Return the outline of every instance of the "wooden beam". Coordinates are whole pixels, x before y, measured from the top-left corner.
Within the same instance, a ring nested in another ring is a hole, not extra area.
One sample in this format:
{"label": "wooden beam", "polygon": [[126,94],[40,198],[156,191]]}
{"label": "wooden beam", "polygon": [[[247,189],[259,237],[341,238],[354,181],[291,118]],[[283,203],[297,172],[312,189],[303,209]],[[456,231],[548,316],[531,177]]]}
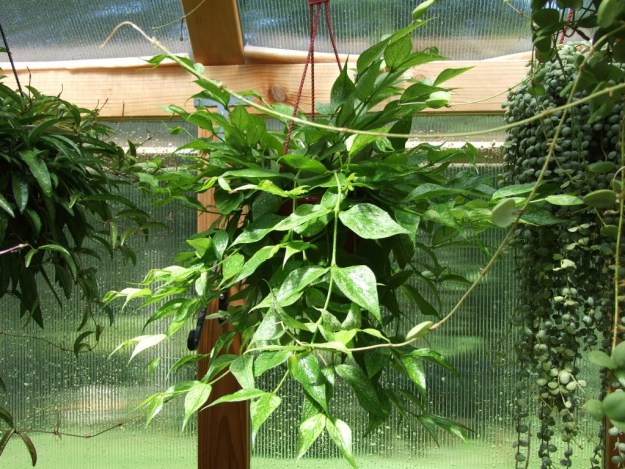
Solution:
{"label": "wooden beam", "polygon": [[[296,64],[301,64],[305,63],[309,51],[286,49],[282,49],[245,45],[243,51],[247,63],[272,64],[283,64],[287,63]],[[336,63],[336,59],[334,53],[315,52],[315,63]],[[358,57],[353,55],[345,54],[339,54],[339,58],[343,64],[349,58],[351,63],[355,63]]]}
{"label": "wooden beam", "polygon": [[[167,66],[154,69],[144,66],[118,69],[106,68],[73,69],[68,68],[34,71],[20,71],[21,83],[29,83],[42,92],[53,95],[61,94],[63,98],[86,108],[102,107],[100,116],[108,118],[164,118],[168,116],[162,107],[169,104],[175,104],[193,111],[193,103],[190,97],[199,91],[191,76],[176,66]],[[507,90],[520,82],[527,72],[525,60],[504,61],[455,61],[435,62],[418,67],[411,72],[413,77],[436,77],[444,68],[475,67],[445,84],[455,88],[452,108],[437,111],[468,114],[479,113],[502,113],[501,103],[505,101]],[[226,66],[206,66],[206,75],[222,82],[228,87],[237,91],[256,90],[270,102],[294,103],[302,71],[302,65],[290,64],[276,64],[272,65],[251,64]],[[338,73],[336,64],[326,63],[315,66],[316,84],[316,100],[329,101],[331,87]],[[304,112],[309,112],[311,105],[310,85],[306,82],[301,106]],[[9,74],[3,81],[10,86],[16,86]]]}
{"label": "wooden beam", "polygon": [[[247,402],[236,402],[223,404],[203,409],[198,413],[198,469],[249,469],[250,463],[250,447],[249,406]],[[199,354],[209,354],[220,335],[228,331],[230,327],[221,324],[218,320],[205,321],[198,350]],[[211,402],[225,395],[233,393],[241,388],[232,374],[229,374],[214,384],[210,400]],[[217,214],[199,213],[197,221],[198,232],[202,232],[210,228],[217,219]],[[206,206],[214,206],[213,191],[199,194],[199,200]],[[234,340],[228,353],[237,354],[241,352],[240,347],[241,343],[239,335]],[[208,361],[204,360],[198,364],[198,379],[202,378],[207,370]],[[214,301],[209,308],[209,313],[218,311],[218,302]],[[206,131],[200,129],[199,137],[211,137]]]}
{"label": "wooden beam", "polygon": [[195,62],[207,65],[235,65],[244,63],[243,46],[243,40],[240,23],[237,0],[182,0],[182,5],[184,10]]}

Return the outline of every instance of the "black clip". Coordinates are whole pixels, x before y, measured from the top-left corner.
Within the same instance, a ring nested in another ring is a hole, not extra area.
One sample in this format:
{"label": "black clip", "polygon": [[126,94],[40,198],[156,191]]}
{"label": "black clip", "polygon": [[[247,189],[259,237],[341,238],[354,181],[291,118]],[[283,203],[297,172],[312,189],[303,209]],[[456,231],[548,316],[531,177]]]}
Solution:
{"label": "black clip", "polygon": [[[187,346],[188,350],[192,351],[197,350],[200,341],[202,330],[205,320],[208,308],[203,308],[200,312],[197,321],[195,329],[190,331],[187,340]],[[222,292],[219,296],[218,307],[220,311],[226,311],[228,306],[228,297],[226,292]]]}

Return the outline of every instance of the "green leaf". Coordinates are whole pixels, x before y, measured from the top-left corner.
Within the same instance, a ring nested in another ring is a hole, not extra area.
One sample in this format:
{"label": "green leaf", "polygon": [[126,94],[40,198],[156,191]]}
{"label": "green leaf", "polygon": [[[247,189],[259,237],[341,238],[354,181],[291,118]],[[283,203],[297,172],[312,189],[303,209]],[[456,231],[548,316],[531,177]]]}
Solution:
{"label": "green leaf", "polygon": [[265,396],[266,395],[271,393],[256,389],[242,389],[230,394],[221,397],[213,402],[210,403],[209,406],[214,406],[223,403],[239,402],[246,401]]}
{"label": "green leaf", "polygon": [[416,385],[418,392],[425,396],[427,386],[425,370],[422,360],[414,355],[404,354],[399,358],[404,367],[409,378]]}
{"label": "green leaf", "polygon": [[277,292],[275,300],[283,307],[290,305],[297,301],[301,296],[301,292],[307,287],[324,275],[328,272],[328,268],[323,268],[315,265],[298,268],[291,272],[282,284]]}
{"label": "green leaf", "polygon": [[366,239],[378,239],[385,238],[400,234],[410,234],[406,229],[393,220],[387,212],[375,205],[366,203],[362,203],[354,206],[348,210],[339,213],[339,217],[342,223],[360,237]]}
{"label": "green leaf", "polygon": [[0,456],[1,458],[3,452],[12,436],[16,433],[14,428],[10,428],[4,433],[0,439]]}
{"label": "green leaf", "polygon": [[308,157],[303,155],[285,155],[282,159],[287,165],[293,168],[311,172],[318,174],[324,174],[328,172],[328,170],[322,163],[317,160]]}
{"label": "green leaf", "polygon": [[584,202],[578,197],[574,195],[570,194],[560,194],[556,195],[551,195],[546,197],[544,200],[553,205],[562,206],[566,206],[583,205]]}
{"label": "green leaf", "polygon": [[538,28],[546,28],[553,27],[558,25],[560,21],[560,13],[557,9],[551,8],[541,8],[533,11],[532,16],[532,20]]}
{"label": "green leaf", "polygon": [[617,199],[617,195],[613,190],[607,189],[600,189],[585,195],[582,200],[584,204],[594,208],[601,209],[613,207],[616,203]]}
{"label": "green leaf", "polygon": [[335,367],[337,374],[351,386],[355,393],[358,401],[363,408],[370,414],[383,419],[388,415],[367,375],[358,367],[354,365],[344,364],[340,364]]}
{"label": "green leaf", "polygon": [[298,431],[297,446],[298,460],[303,456],[322,433],[326,424],[326,415],[319,413],[309,418],[301,423]]}
{"label": "green leaf", "polygon": [[212,389],[211,385],[198,381],[196,381],[186,394],[184,402],[184,410],[185,414],[183,424],[184,429],[188,421],[196,411],[198,411],[206,402],[210,396]]}
{"label": "green leaf", "polygon": [[286,331],[283,323],[274,311],[270,309],[264,316],[263,319],[256,329],[251,342],[264,341],[269,341],[278,339],[284,335]]}
{"label": "green leaf", "polygon": [[259,241],[265,237],[266,235],[274,230],[276,225],[283,219],[279,216],[274,214],[268,214],[259,218],[246,227],[241,234],[237,237],[233,243],[233,245],[240,244],[247,244]]}
{"label": "green leaf", "polygon": [[275,225],[274,230],[279,231],[283,231],[294,230],[305,225],[314,220],[325,217],[332,212],[331,210],[319,204],[305,204],[297,207],[293,213],[276,225]]}
{"label": "green leaf", "polygon": [[437,86],[444,82],[454,78],[473,68],[474,67],[464,67],[462,68],[454,68],[444,69],[437,77],[434,81],[434,86]]}
{"label": "green leaf", "polygon": [[411,340],[419,338],[427,334],[433,325],[433,321],[425,321],[413,327],[406,335],[406,340]]}
{"label": "green leaf", "polygon": [[438,1],[436,0],[427,0],[423,2],[422,2],[413,10],[412,15],[413,20],[417,20],[418,19],[425,14],[430,7]]}
{"label": "green leaf", "polygon": [[370,68],[373,63],[378,60],[383,53],[390,38],[388,38],[376,44],[367,49],[360,54],[357,61],[357,71],[359,75],[363,74],[366,70]]}
{"label": "green leaf", "polygon": [[438,109],[442,107],[447,106],[452,97],[450,93],[445,91],[435,91],[426,99],[425,104],[429,107],[433,109]]}
{"label": "green leaf", "polygon": [[137,337],[131,340],[137,344],[131,355],[130,360],[132,360],[136,355],[145,350],[156,345],[161,342],[167,338],[167,334],[159,334],[155,335],[146,335]]}
{"label": "green leaf", "polygon": [[381,321],[381,315],[375,275],[369,267],[362,265],[343,268],[334,265],[331,269],[332,277],[337,286],[346,297],[363,308],[369,311],[379,321]]}
{"label": "green leaf", "polygon": [[331,90],[331,106],[335,109],[345,103],[354,92],[355,86],[348,74],[348,67],[344,65],[339,76],[334,83]]}
{"label": "green leaf", "polygon": [[512,224],[515,220],[517,215],[516,204],[514,199],[504,199],[499,202],[493,209],[491,213],[491,219],[494,225],[499,227],[504,228]]}
{"label": "green leaf", "polygon": [[254,376],[257,377],[262,376],[265,372],[282,364],[291,356],[292,352],[285,350],[278,350],[276,351],[265,351],[260,353],[256,358],[254,362]]}
{"label": "green leaf", "polygon": [[253,437],[258,431],[262,425],[275,410],[280,406],[282,399],[278,396],[272,393],[268,393],[250,404],[250,414],[252,423]]}
{"label": "green leaf", "polygon": [[302,355],[289,357],[289,369],[294,378],[304,386],[305,388],[312,385],[317,385],[324,382],[323,376],[316,356],[312,354],[306,354]]}
{"label": "green leaf", "polygon": [[38,458],[36,449],[32,441],[28,435],[22,432],[17,431],[19,432],[16,432],[20,437],[26,446],[28,450],[29,454],[31,458],[31,462],[33,467],[36,466],[37,460]]}
{"label": "green leaf", "polygon": [[0,408],[0,419],[4,420],[10,427],[14,427],[14,421],[12,415],[5,408],[1,407]]}
{"label": "green leaf", "polygon": [[14,218],[15,216],[13,209],[12,209],[10,204],[0,193],[0,208],[7,212],[10,216]]}
{"label": "green leaf", "polygon": [[[266,246],[257,251],[241,268],[233,283],[240,281],[253,274],[259,266],[274,256],[278,252],[280,247],[278,244],[274,246]],[[224,279],[229,278],[224,276]]]}
{"label": "green leaf", "polygon": [[533,190],[537,183],[526,183],[524,184],[520,184],[507,186],[502,188],[498,190],[492,195],[492,199],[495,200],[514,196],[529,193]]}
{"label": "green leaf", "polygon": [[240,356],[231,363],[230,367],[230,371],[243,389],[255,389],[253,369],[254,356],[250,354],[245,354]]}
{"label": "green leaf", "polygon": [[424,359],[441,367],[445,369],[451,373],[458,378],[461,377],[453,366],[443,355],[436,351],[429,348],[422,348],[420,349],[414,350],[409,354],[423,359]]}
{"label": "green leaf", "polygon": [[598,21],[600,26],[604,29],[607,29],[611,26],[618,20],[620,15],[625,11],[625,4],[620,0],[602,0],[599,5],[597,12]]}
{"label": "green leaf", "polygon": [[401,290],[407,298],[417,305],[421,314],[429,316],[434,316],[438,317],[440,315],[434,306],[425,299],[420,293],[417,288],[412,285],[408,284],[404,284],[400,286]]}
{"label": "green leaf", "polygon": [[387,67],[394,69],[405,61],[412,51],[413,45],[411,35],[407,35],[395,41],[390,43],[384,52],[384,57]]}
{"label": "green leaf", "polygon": [[326,430],[347,461],[351,464],[353,468],[357,467],[356,461],[355,461],[352,448],[352,433],[351,429],[347,423],[337,418],[333,420],[329,418],[326,421]]}
{"label": "green leaf", "polygon": [[23,213],[27,205],[29,197],[29,191],[28,184],[23,175],[19,174],[13,174],[12,179],[12,188],[15,201],[18,209],[20,213]]}
{"label": "green leaf", "polygon": [[32,174],[36,180],[45,198],[52,198],[52,184],[49,172],[39,150],[29,150],[27,151],[23,151],[19,153],[20,156],[28,166]]}
{"label": "green leaf", "polygon": [[222,276],[225,281],[232,278],[239,274],[244,264],[245,259],[242,254],[237,253],[230,256],[226,257],[222,264]]}
{"label": "green leaf", "polygon": [[[375,142],[378,137],[374,135],[362,135],[354,134],[347,138],[345,143],[348,150],[348,155],[352,156],[356,154],[361,150],[367,146]],[[375,129],[375,131],[383,132],[389,129]]]}
{"label": "green leaf", "polygon": [[606,353],[602,351],[598,350],[593,350],[588,353],[588,358],[590,362],[599,366],[603,368],[614,369],[615,365],[611,357]]}
{"label": "green leaf", "polygon": [[213,249],[213,243],[212,239],[207,237],[208,238],[199,238],[189,239],[185,241],[195,250],[197,257],[201,259],[205,256],[206,252]]}

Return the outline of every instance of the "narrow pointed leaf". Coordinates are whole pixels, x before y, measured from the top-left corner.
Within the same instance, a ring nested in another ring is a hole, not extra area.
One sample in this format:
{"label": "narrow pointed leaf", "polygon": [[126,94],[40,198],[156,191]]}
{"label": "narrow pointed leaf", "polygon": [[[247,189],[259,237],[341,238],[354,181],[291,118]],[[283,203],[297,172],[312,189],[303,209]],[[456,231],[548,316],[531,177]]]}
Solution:
{"label": "narrow pointed leaf", "polygon": [[43,194],[47,198],[51,198],[52,194],[52,183],[48,169],[39,152],[34,150],[29,150],[20,152],[21,157],[27,165],[34,178],[35,178]]}
{"label": "narrow pointed leaf", "polygon": [[212,388],[209,384],[204,383],[197,381],[191,388],[185,396],[184,407],[185,415],[183,425],[184,428],[192,415],[202,407],[209,398]]}
{"label": "narrow pointed leaf", "polygon": [[33,467],[36,466],[37,460],[38,458],[36,449],[32,441],[28,435],[22,432],[17,432],[17,433],[21,438],[27,448],[31,458],[31,462]]}

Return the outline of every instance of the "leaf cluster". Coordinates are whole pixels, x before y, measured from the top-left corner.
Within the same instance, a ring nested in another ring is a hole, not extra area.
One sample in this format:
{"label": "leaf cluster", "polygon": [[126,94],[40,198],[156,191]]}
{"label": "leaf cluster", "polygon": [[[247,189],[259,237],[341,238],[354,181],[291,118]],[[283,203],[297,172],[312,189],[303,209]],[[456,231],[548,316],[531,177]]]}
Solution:
{"label": "leaf cluster", "polygon": [[[96,121],[97,113],[76,106],[56,96],[46,96],[29,86],[26,92],[14,91],[0,81],[0,297],[11,295],[18,299],[21,316],[31,319],[43,328],[44,314],[39,288],[43,281],[60,304],[62,295],[69,299],[77,286],[87,306],[81,327],[90,319],[92,305],[101,304],[94,267],[101,259],[96,246],[102,248],[111,255],[117,250],[132,261],[135,253],[124,243],[127,237],[144,229],[149,221],[149,215],[118,193],[120,187],[136,179],[131,170],[133,158],[128,158],[119,146],[107,140],[111,129]],[[77,346],[80,351],[90,346],[79,339]],[[99,326],[82,337],[100,333]],[[128,227],[123,233],[119,231],[124,222]]]}
{"label": "leaf cluster", "polygon": [[[139,301],[138,308],[156,308],[148,323],[165,323],[168,333],[137,337],[119,346],[135,346],[135,354],[166,339],[194,320],[198,313],[227,291],[232,293],[228,307],[207,316],[227,321],[242,338],[243,355],[228,353],[235,334],[224,334],[210,354],[182,356],[171,371],[208,359],[208,372],[196,381],[181,382],[143,402],[150,421],[170,398],[185,395],[185,422],[208,401],[214,383],[230,372],[243,389],[210,404],[250,400],[254,433],[281,403],[280,389],[285,379],[296,380],[305,396],[299,429],[298,452],[301,457],[324,430],[353,465],[351,427],[336,416],[332,401],[338,379],[346,383],[369,416],[369,432],[386,421],[394,409],[404,417],[415,419],[434,435],[437,427],[462,436],[467,428],[429,412],[426,373],[432,364],[454,372],[447,359],[421,342],[439,315],[441,287],[447,283],[468,281],[438,259],[439,248],[481,246],[476,234],[494,225],[493,210],[503,198],[476,169],[477,150],[469,144],[452,149],[425,143],[410,144],[407,138],[386,136],[409,134],[415,113],[448,105],[453,91],[445,83],[465,69],[446,69],[433,79],[416,80],[406,77],[409,68],[441,59],[435,48],[413,51],[412,31],[425,22],[420,18],[434,1],[426,2],[415,10],[412,23],[363,52],[354,65],[344,67],[332,88],[330,102],[318,104],[314,128],[301,113],[296,124],[283,117],[294,109],[262,102],[277,119],[280,130],[271,130],[264,119],[230,100],[230,93],[219,84],[202,76],[202,67],[184,59],[164,54],[151,60],[156,65],[170,57],[195,76],[201,90],[195,97],[211,100],[229,110],[226,116],[206,107],[190,112],[173,105],[168,109],[206,132],[207,137],[195,139],[177,150],[187,162],[182,171],[170,172],[155,168],[143,179],[145,189],[162,196],[164,201],[185,201],[192,207],[214,215],[217,221],[207,230],[187,240],[190,249],[178,255],[174,265],[152,270],[138,287],[109,293],[105,300]],[[261,389],[259,378],[271,369],[284,375],[276,389]],[[389,388],[386,377],[396,374],[405,376],[405,386]],[[512,213],[524,197],[518,197],[504,210]],[[448,171],[453,163],[465,163],[467,170]],[[357,136],[343,129],[369,131]],[[415,317],[431,318],[414,326]],[[197,200],[188,194],[211,194]],[[242,94],[263,101],[255,92]]]}

